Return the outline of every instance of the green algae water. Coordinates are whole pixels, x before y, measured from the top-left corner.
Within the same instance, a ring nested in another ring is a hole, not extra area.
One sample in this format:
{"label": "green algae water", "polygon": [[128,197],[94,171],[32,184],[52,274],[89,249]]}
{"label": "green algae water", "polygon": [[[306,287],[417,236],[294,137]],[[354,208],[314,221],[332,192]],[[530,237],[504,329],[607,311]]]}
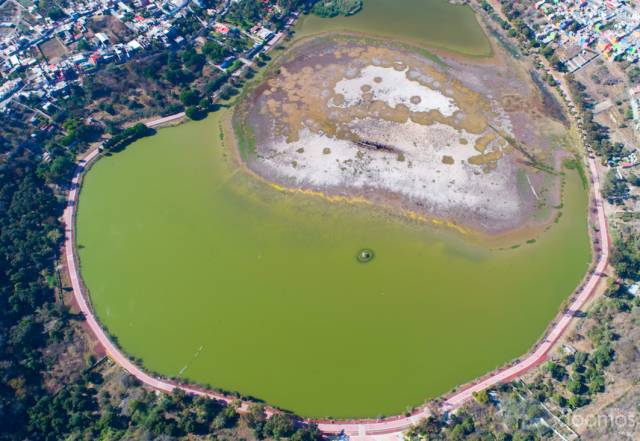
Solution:
{"label": "green algae water", "polygon": [[310,14],[298,28],[298,36],[302,37],[321,33],[345,31],[381,36],[416,45],[447,50],[468,56],[490,56],[492,52],[491,44],[479,25],[473,10],[467,5],[454,5],[445,0],[365,0],[363,9],[355,15],[346,17],[323,18]]}
{"label": "green algae water", "polygon": [[[319,198],[281,193],[238,169],[220,132],[220,113],[202,121],[160,130],[157,135],[138,141],[119,154],[100,159],[87,174],[80,197],[77,241],[83,275],[99,318],[127,353],[142,360],[148,370],[250,395],[305,416],[364,417],[398,414],[525,353],[541,334],[583,276],[591,259],[586,220],[587,195],[576,172],[567,171],[563,217],[534,243],[505,251],[491,251],[421,225],[395,219],[373,208],[329,203]],[[363,265],[356,257],[362,249],[372,250],[376,257]]]}

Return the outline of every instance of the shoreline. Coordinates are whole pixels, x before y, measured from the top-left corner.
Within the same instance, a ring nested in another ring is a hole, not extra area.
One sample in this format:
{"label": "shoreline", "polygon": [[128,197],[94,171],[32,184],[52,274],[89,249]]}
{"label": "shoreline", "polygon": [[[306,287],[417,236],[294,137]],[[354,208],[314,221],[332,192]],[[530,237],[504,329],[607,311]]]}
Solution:
{"label": "shoreline", "polygon": [[[251,152],[255,153],[255,135],[252,130],[245,128],[251,104],[247,98],[264,84],[265,80],[287,63],[298,56],[297,51],[306,45],[327,40],[348,43],[364,38],[368,43],[405,52],[410,56],[426,57],[434,63],[449,66],[449,62],[460,63],[460,59],[448,52],[440,52],[447,55],[444,59],[434,53],[428,52],[425,48],[403,42],[386,41],[379,36],[348,31],[337,31],[337,33],[325,32],[296,37],[261,76],[261,80],[249,82],[231,110],[231,119],[230,133],[234,134],[235,150],[237,161],[244,170],[269,186],[283,193],[302,194],[320,198],[332,202],[343,202],[377,207],[404,221],[414,222],[451,233],[474,244],[494,250],[508,249],[513,246],[521,246],[532,240],[538,240],[553,227],[557,218],[557,206],[561,206],[564,195],[561,187],[564,179],[563,159],[558,161],[559,169],[552,172],[558,179],[552,183],[553,198],[548,203],[549,213],[543,218],[535,218],[534,211],[528,211],[527,217],[515,225],[486,226],[482,219],[476,218],[471,220],[466,216],[417,208],[424,202],[390,188],[336,186],[317,184],[300,184],[288,182],[291,176],[282,176],[260,169],[261,165],[250,160]],[[491,57],[481,64],[492,63],[498,66],[504,65],[500,48],[493,48]],[[563,157],[572,157],[573,147]],[[537,94],[538,90],[531,83],[532,90]],[[523,158],[516,157],[516,162]]]}
{"label": "shoreline", "polygon": [[[544,335],[531,349],[525,359],[510,363],[499,369],[469,383],[456,392],[444,395],[444,404],[438,408],[442,411],[453,411],[470,399],[475,392],[509,380],[520,375],[543,362],[557,341],[564,335],[565,331],[574,320],[574,312],[580,309],[592,296],[600,282],[602,271],[606,268],[609,249],[609,239],[601,200],[597,192],[600,186],[594,159],[589,158],[592,186],[595,196],[592,200],[596,208],[602,252],[594,256],[595,268],[586,273],[584,281],[569,298],[573,299],[570,307],[560,313],[558,318],[551,322]],[[201,387],[184,384],[171,380],[159,378],[147,373],[133,362],[113,342],[96,318],[90,305],[90,299],[82,283],[75,247],[75,218],[78,199],[84,173],[99,158],[100,150],[97,148],[88,153],[78,164],[71,185],[63,218],[65,225],[65,257],[75,299],[86,320],[87,325],[110,358],[131,374],[147,385],[157,390],[170,392],[177,388],[192,394],[205,396],[228,403],[237,402],[237,397],[211,391]],[[393,434],[406,430],[412,424],[432,414],[433,401],[419,407],[408,416],[400,415],[383,419],[330,420],[309,418],[302,421],[317,424],[322,431],[328,433],[338,433],[343,431],[348,434],[364,436],[370,435]],[[247,410],[250,402],[244,401],[239,408],[240,412]],[[178,120],[181,116],[171,115],[171,121]],[[278,412],[276,409],[268,407],[268,413]],[[592,245],[597,237],[592,234]],[[158,119],[147,124],[154,123],[158,126]]]}
{"label": "shoreline", "polygon": [[[397,43],[410,46],[418,50],[425,51],[437,56],[440,52],[451,56],[463,59],[486,60],[491,60],[495,58],[495,49],[492,41],[471,5],[463,3],[457,4],[451,2],[456,0],[447,1],[454,6],[470,8],[474,13],[478,25],[482,27],[488,46],[488,52],[482,54],[465,52],[446,45],[428,44],[420,43],[419,40],[411,38],[401,38],[393,41]],[[313,15],[310,14],[303,17],[294,28],[296,34],[303,34],[299,36],[294,36],[294,45],[304,39],[337,34],[348,34],[354,37],[361,38],[376,38],[385,41],[389,39],[389,36],[378,34],[374,34],[363,31],[355,31],[345,25],[340,26],[333,29],[302,32],[305,22]],[[327,18],[319,17],[320,20],[331,20],[331,18]]]}
{"label": "shoreline", "polygon": [[[234,113],[222,118],[224,131],[232,134],[232,152],[236,165],[245,173],[269,187],[282,193],[293,194],[301,194],[309,197],[318,198],[331,203],[340,203],[372,207],[379,209],[400,222],[413,222],[447,234],[476,246],[483,247],[492,251],[507,251],[516,247],[524,246],[530,240],[537,241],[556,226],[555,216],[551,215],[542,222],[526,224],[503,232],[491,233],[461,225],[449,219],[412,210],[402,206],[375,200],[359,193],[349,195],[347,190],[326,191],[319,189],[287,186],[262,175],[249,166],[242,156],[238,138],[235,134]],[[560,204],[564,202],[564,192],[559,184]],[[566,179],[562,177],[560,183]]]}
{"label": "shoreline", "polygon": [[[410,415],[404,414],[381,419],[304,419],[302,423],[316,423],[322,432],[334,434],[342,432],[363,439],[381,435],[395,435],[405,430],[421,419],[432,415],[432,410],[443,411],[455,411],[473,396],[474,392],[508,381],[521,375],[545,361],[548,354],[576,321],[573,313],[594,299],[594,294],[600,285],[601,274],[607,267],[610,242],[599,189],[600,184],[594,159],[588,157],[590,180],[588,211],[588,221],[592,219],[592,209],[597,211],[595,226],[599,228],[598,233],[589,229],[590,241],[592,248],[592,262],[579,285],[565,301],[571,305],[559,313],[547,326],[541,338],[520,358],[454,389],[448,393],[416,408]],[[191,394],[200,395],[228,403],[237,402],[237,397],[155,376],[137,365],[113,342],[94,314],[91,305],[90,297],[84,286],[80,273],[75,240],[75,219],[78,200],[84,174],[100,156],[100,149],[94,149],[80,160],[73,176],[63,217],[65,228],[64,252],[75,301],[85,317],[87,326],[92,332],[109,357],[125,370],[153,389],[169,393],[177,388]],[[155,128],[183,122],[184,112],[146,122],[147,126]],[[249,170],[242,158],[234,135],[235,144],[232,148],[241,167],[271,186],[277,185]],[[322,34],[309,34],[293,41],[292,47],[309,38],[314,38],[332,33],[326,32]],[[238,411],[246,411],[251,401],[243,401]],[[229,123],[233,134],[233,123],[230,116],[223,120]],[[318,191],[316,196],[327,198],[333,197]],[[279,411],[267,405],[267,414]],[[403,43],[427,51],[426,47]],[[281,189],[297,193],[302,189]],[[599,244],[603,250],[598,253],[595,247]],[[545,224],[536,233],[544,233]],[[400,217],[412,219],[403,212]],[[362,36],[376,38],[371,35],[359,34]],[[490,59],[496,57],[494,50]],[[381,206],[385,210],[393,208]],[[443,405],[435,406],[440,401]]]}

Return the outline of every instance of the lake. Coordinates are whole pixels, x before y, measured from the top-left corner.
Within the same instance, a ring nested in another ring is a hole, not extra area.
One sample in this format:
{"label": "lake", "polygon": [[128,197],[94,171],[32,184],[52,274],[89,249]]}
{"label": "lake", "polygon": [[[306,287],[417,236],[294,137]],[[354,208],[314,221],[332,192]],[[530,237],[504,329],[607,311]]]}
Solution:
{"label": "lake", "polygon": [[469,56],[479,57],[490,56],[492,52],[491,44],[481,28],[471,7],[450,4],[447,0],[365,0],[363,9],[357,14],[347,17],[322,18],[314,15],[307,16],[297,30],[297,38],[322,33],[330,33],[344,31],[381,36],[423,47],[441,49]]}
{"label": "lake", "polygon": [[[400,413],[525,353],[541,334],[583,276],[591,259],[586,220],[587,195],[576,172],[567,171],[562,218],[535,242],[501,252],[465,242],[457,236],[398,218],[369,206],[330,203],[321,198],[280,192],[250,175],[233,159],[228,132],[222,141],[220,121],[228,116],[222,111],[202,121],[160,130],[156,136],[139,140],[120,153],[100,159],[87,174],[79,201],[77,238],[82,272],[98,317],[128,354],[143,360],[146,369],[257,397],[305,416],[370,417]],[[357,255],[361,249],[371,249],[376,256],[369,263],[358,262]]]}

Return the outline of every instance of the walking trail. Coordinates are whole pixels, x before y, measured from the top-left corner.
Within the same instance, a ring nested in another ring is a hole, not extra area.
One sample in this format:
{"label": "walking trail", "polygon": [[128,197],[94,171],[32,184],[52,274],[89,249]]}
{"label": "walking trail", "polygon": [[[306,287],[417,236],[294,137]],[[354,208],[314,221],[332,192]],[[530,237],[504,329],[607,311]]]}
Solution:
{"label": "walking trail", "polygon": [[[610,245],[599,180],[595,159],[590,156],[588,160],[592,181],[593,201],[597,214],[597,231],[594,235],[594,239],[599,239],[602,249],[597,258],[596,266],[587,279],[575,293],[571,304],[568,308],[548,331],[544,338],[525,358],[457,391],[446,398],[439,410],[445,412],[451,412],[459,408],[477,392],[514,379],[546,360],[549,353],[554,345],[562,336],[580,310],[594,293],[607,265]],[[165,392],[170,392],[177,388],[181,389],[188,393],[205,396],[229,403],[236,399],[198,387],[180,384],[172,381],[153,377],[134,364],[111,340],[97,320],[90,305],[82,283],[75,251],[75,218],[81,180],[86,167],[99,155],[99,149],[95,149],[79,162],[72,180],[63,217],[65,228],[65,254],[74,296],[90,328],[111,359],[146,385]],[[408,416],[404,415],[378,420],[331,421],[327,420],[306,420],[318,424],[319,429],[326,433],[345,433],[355,440],[376,439],[399,439],[406,429],[432,413],[429,407],[424,406]],[[150,128],[181,118],[182,113],[146,123]],[[249,402],[243,402],[239,410],[244,411],[248,408]],[[273,409],[268,409],[267,414],[273,413]]]}

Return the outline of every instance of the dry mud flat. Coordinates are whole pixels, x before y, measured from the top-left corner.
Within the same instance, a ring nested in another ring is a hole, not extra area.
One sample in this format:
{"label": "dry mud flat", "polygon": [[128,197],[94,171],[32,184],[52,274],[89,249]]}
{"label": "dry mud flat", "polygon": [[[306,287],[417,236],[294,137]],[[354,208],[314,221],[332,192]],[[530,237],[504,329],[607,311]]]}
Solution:
{"label": "dry mud flat", "polygon": [[316,38],[294,47],[272,76],[250,94],[238,111],[244,127],[252,132],[255,148],[248,160],[249,166],[261,175],[284,186],[365,197],[377,203],[395,205],[428,218],[444,220],[468,229],[490,234],[501,233],[540,221],[541,217],[533,214],[558,203],[559,193],[558,177],[532,166],[532,161],[556,167],[563,152],[551,141],[563,136],[565,129],[560,123],[545,115],[541,95],[525,70],[500,53],[491,62],[442,57],[439,62],[387,43],[338,38]]}

